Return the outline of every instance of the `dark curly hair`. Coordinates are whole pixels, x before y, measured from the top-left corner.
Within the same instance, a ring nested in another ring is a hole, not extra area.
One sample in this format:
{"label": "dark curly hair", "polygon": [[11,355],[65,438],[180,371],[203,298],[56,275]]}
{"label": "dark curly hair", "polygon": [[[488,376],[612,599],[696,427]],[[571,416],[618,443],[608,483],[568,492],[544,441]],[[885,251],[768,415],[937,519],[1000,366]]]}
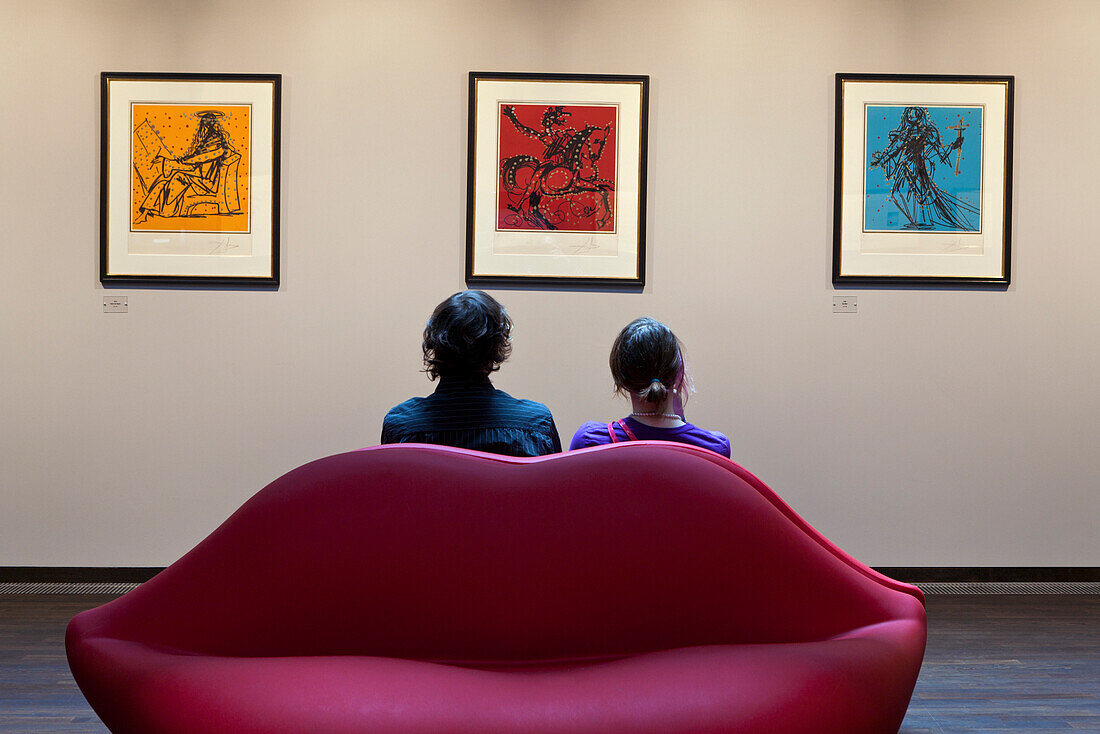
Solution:
{"label": "dark curly hair", "polygon": [[633,321],[621,330],[613,344],[609,360],[610,368],[617,393],[638,395],[644,402],[659,405],[664,402],[672,390],[679,388],[684,381],[681,343],[666,325],[650,317],[643,317]]}
{"label": "dark curly hair", "polygon": [[497,370],[510,355],[512,321],[501,304],[483,291],[469,290],[454,294],[436,307],[425,328],[422,346],[425,371],[432,381],[441,375],[474,376],[487,375]]}

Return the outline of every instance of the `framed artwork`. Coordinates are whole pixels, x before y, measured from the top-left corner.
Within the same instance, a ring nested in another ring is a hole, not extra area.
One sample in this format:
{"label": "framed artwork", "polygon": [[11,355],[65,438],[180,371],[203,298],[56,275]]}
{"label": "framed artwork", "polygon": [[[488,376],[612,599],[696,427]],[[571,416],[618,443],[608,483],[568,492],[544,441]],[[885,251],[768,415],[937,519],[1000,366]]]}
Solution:
{"label": "framed artwork", "polygon": [[933,283],[980,286],[1009,285],[1014,76],[1000,76],[836,74],[833,282],[854,284]]}
{"label": "framed artwork", "polygon": [[272,286],[279,283],[279,221],[280,75],[141,73],[104,72],[101,77],[101,207],[100,280],[105,283],[162,283]]}
{"label": "framed artwork", "polygon": [[471,284],[527,283],[545,285],[644,285],[648,96],[649,76],[470,72],[469,79],[468,165],[466,281]]}

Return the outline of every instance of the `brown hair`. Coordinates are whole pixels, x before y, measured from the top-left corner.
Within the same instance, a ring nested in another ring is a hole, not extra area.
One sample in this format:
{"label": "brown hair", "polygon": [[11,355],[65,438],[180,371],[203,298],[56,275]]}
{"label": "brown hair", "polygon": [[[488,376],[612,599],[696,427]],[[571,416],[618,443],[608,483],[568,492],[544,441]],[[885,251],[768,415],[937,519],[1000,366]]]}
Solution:
{"label": "brown hair", "polygon": [[431,381],[442,375],[473,376],[487,375],[498,369],[511,353],[510,334],[513,324],[504,307],[496,300],[482,291],[466,290],[455,294],[439,304],[433,312],[424,330],[422,347],[425,370]]}
{"label": "brown hair", "polygon": [[671,391],[680,387],[684,380],[683,362],[680,342],[669,328],[657,320],[647,317],[643,317],[633,321],[622,329],[612,345],[609,363],[616,390],[623,394],[629,393],[639,396],[644,402],[659,405],[667,399]]}

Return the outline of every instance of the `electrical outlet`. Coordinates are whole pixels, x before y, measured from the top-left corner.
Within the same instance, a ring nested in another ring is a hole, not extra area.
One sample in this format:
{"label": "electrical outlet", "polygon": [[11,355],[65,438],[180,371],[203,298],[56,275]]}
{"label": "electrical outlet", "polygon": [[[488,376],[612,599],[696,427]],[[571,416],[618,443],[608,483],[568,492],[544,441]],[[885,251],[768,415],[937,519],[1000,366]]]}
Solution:
{"label": "electrical outlet", "polygon": [[857,313],[857,296],[833,296],[833,313]]}
{"label": "electrical outlet", "polygon": [[103,313],[128,313],[128,296],[103,296]]}

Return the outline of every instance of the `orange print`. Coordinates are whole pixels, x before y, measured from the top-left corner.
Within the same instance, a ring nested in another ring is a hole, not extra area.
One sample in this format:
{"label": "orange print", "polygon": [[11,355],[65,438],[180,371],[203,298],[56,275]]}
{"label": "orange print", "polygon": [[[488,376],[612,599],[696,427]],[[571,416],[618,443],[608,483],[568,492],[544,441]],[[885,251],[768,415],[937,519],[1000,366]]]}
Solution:
{"label": "orange print", "polygon": [[132,107],[132,164],[131,231],[218,232],[249,233],[250,131],[250,105],[141,104],[135,103]]}

